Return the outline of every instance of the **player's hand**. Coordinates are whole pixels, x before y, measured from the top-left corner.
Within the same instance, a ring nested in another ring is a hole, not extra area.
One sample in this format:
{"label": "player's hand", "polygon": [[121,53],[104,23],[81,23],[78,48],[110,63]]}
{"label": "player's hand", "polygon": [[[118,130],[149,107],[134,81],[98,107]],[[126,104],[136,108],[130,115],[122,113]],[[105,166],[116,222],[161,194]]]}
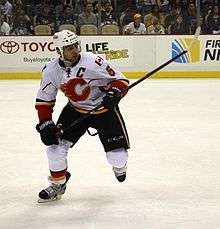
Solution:
{"label": "player's hand", "polygon": [[40,134],[41,140],[46,146],[53,145],[53,144],[57,145],[59,144],[58,139],[58,134],[57,136],[58,130],[56,126],[52,120],[45,120],[36,125],[37,132],[38,131]]}
{"label": "player's hand", "polygon": [[109,90],[103,98],[102,104],[105,108],[109,109],[113,109],[120,101],[121,99],[121,95],[119,90],[115,89],[110,89],[112,90]]}

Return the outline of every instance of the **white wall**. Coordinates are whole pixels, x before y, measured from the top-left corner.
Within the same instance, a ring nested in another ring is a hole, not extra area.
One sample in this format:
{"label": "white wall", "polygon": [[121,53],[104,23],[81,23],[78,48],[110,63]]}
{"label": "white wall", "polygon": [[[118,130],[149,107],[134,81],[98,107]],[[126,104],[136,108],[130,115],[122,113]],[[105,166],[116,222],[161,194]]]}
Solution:
{"label": "white wall", "polygon": [[[172,54],[172,50],[175,54],[175,48],[179,49],[178,53],[187,48],[191,40],[192,36],[171,36],[166,35],[162,36],[85,36],[81,37],[82,51],[92,51],[109,60],[110,64],[119,68],[122,72],[133,73],[147,72],[152,70],[173,57]],[[0,68],[0,79],[2,74],[13,73],[23,73],[27,72],[32,73],[39,73],[41,70],[44,64],[53,58],[57,57],[57,55],[52,42],[52,37],[44,36],[2,36],[0,39],[0,59],[1,63]],[[188,63],[172,63],[162,70],[175,73],[182,72],[208,72],[214,72],[214,77],[220,76],[220,35],[200,35],[198,42],[188,54]],[[190,58],[194,56],[194,61]]]}

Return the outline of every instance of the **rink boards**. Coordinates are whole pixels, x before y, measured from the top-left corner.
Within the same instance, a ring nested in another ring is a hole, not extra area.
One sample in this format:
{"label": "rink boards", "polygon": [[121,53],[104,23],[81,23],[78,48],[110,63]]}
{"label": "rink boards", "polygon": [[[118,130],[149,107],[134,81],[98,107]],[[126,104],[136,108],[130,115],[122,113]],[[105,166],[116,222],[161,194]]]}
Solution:
{"label": "rink boards", "polygon": [[[82,51],[87,51],[95,53],[108,60],[111,65],[121,71],[129,78],[138,78],[142,77],[147,73],[153,70],[170,59],[187,49],[192,40],[192,36],[170,36],[166,35],[154,36],[145,35],[141,36],[80,36],[81,41]],[[40,75],[41,70],[46,63],[57,56],[52,40],[51,36],[0,36],[0,58],[1,62],[0,71],[0,79],[40,79]],[[198,40],[190,51],[152,76],[152,78],[220,78],[220,35],[201,35]]]}

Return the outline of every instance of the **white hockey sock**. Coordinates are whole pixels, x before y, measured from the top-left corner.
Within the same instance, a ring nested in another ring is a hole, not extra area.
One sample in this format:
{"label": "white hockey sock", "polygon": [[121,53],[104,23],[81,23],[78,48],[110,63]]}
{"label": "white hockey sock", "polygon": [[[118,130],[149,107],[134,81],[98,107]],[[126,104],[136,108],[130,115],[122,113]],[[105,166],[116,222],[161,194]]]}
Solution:
{"label": "white hockey sock", "polygon": [[128,157],[128,153],[126,149],[124,148],[120,148],[110,151],[106,152],[106,156],[108,161],[112,166],[117,168],[121,168],[125,167],[125,166],[127,163]]}

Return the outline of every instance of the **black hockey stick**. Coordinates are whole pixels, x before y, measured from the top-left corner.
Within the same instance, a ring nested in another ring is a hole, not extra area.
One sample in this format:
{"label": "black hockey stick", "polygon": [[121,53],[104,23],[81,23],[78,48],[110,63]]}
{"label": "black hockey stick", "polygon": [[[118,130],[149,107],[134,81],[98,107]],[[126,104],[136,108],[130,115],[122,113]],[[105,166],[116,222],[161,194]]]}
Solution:
{"label": "black hockey stick", "polygon": [[[148,73],[143,77],[136,81],[130,85],[128,87],[126,90],[121,91],[121,95],[122,94],[127,91],[134,87],[138,84],[140,83],[154,74],[168,65],[173,62],[177,59],[182,56],[190,50],[197,40],[199,35],[200,35],[201,27],[198,27],[190,44],[188,48],[179,54],[161,65],[155,69]],[[103,107],[101,103],[100,105],[99,105],[86,113],[86,114],[82,116],[78,119],[71,123],[71,125],[66,128],[62,130],[62,133],[70,129],[74,126],[86,119],[92,114],[98,110],[99,108]]]}

